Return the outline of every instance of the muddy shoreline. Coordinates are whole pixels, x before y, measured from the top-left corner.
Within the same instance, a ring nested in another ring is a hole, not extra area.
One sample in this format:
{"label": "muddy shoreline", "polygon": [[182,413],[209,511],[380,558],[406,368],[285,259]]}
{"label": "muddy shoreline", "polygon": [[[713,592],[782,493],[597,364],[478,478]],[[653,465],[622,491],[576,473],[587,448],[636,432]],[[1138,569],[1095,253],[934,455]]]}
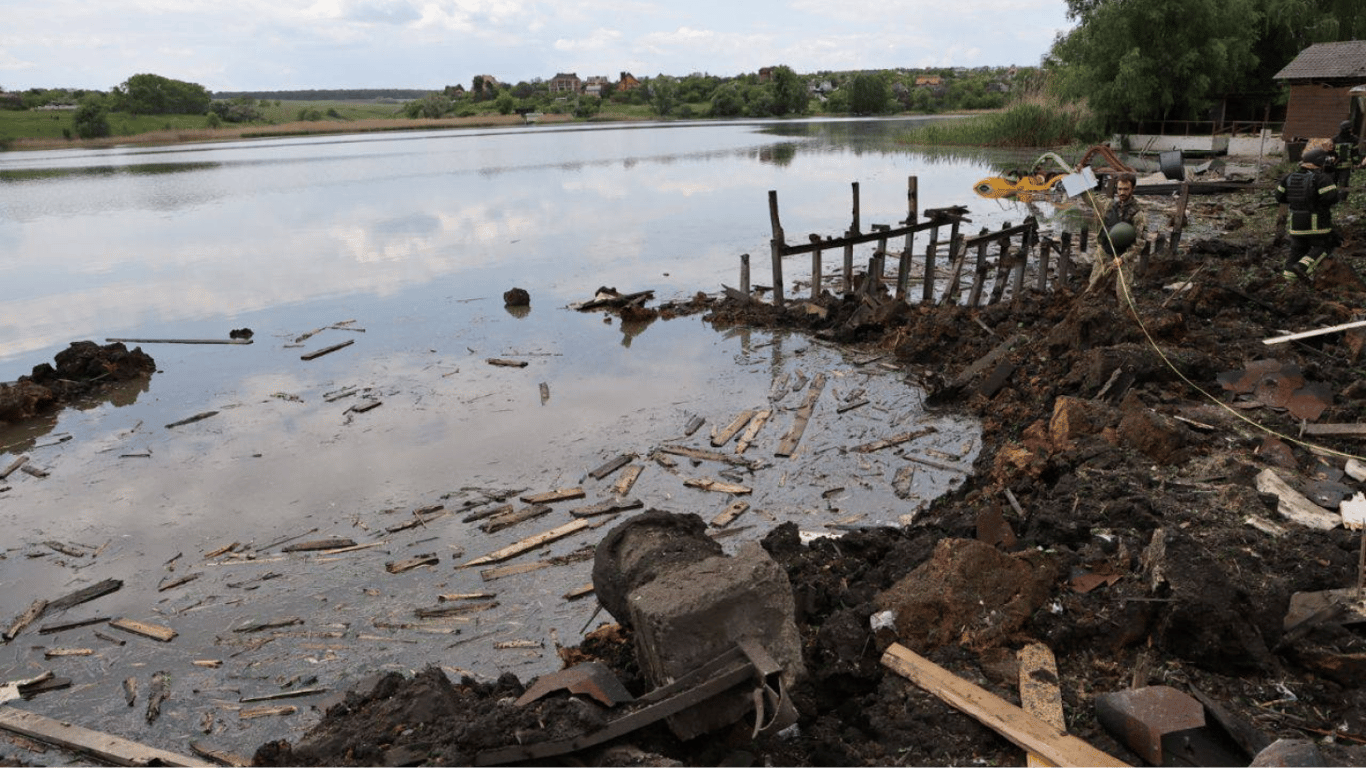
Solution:
{"label": "muddy shoreline", "polygon": [[[1271,245],[1275,209],[1264,206],[1265,191],[1201,200],[1191,213],[1221,234],[1197,240],[1180,256],[1157,258],[1133,286],[1134,306],[1121,305],[1112,289],[1029,294],[1010,304],[981,309],[912,307],[886,323],[848,326],[856,306],[830,298],[823,318],[805,311],[709,299],[664,309],[668,314],[703,314],[716,327],[794,330],[886,359],[922,383],[940,413],[972,413],[982,421],[983,437],[971,477],[905,525],[861,530],[803,545],[796,524],[767,526],[761,541],[792,582],[808,679],[793,692],[800,718],[795,729],[755,742],[745,722],[708,738],[681,742],[657,724],[570,759],[588,764],[687,764],[882,765],[1021,764],[1019,747],[883,667],[880,654],[896,641],[1008,701],[1018,701],[1019,649],[1037,641],[1054,649],[1069,733],[1135,765],[1141,758],[1100,726],[1093,707],[1096,695],[1159,683],[1206,695],[1265,738],[1312,739],[1330,764],[1366,765],[1366,634],[1360,624],[1328,621],[1292,636],[1284,623],[1293,594],[1353,586],[1358,576],[1359,531],[1308,529],[1281,516],[1276,497],[1259,489],[1257,479],[1268,468],[1324,506],[1362,487],[1346,473],[1348,458],[1362,453],[1359,439],[1340,435],[1303,436],[1303,424],[1356,424],[1366,410],[1358,336],[1338,333],[1271,347],[1262,339],[1352,321],[1366,292],[1366,231],[1359,192],[1337,212],[1346,243],[1311,287],[1281,279],[1282,248]],[[257,764],[469,764],[483,750],[591,731],[609,715],[563,696],[524,708],[509,704],[531,680],[479,680],[441,669],[450,659],[435,653],[428,671],[380,676],[318,707],[325,716],[304,738],[265,743],[255,754]],[[1032,562],[1045,589],[1024,608],[1005,613],[950,588],[910,626],[875,633],[869,623],[889,591],[913,577],[927,590],[949,584],[946,546],[968,549],[982,543],[1014,560]],[[602,616],[582,644],[554,649],[566,663],[601,659],[638,696],[645,688],[627,633]],[[1318,388],[1322,409],[1307,419],[1276,388],[1295,377]],[[957,379],[959,373],[1010,339],[999,365],[1004,385]],[[1258,360],[1277,360],[1271,387],[1238,387],[1239,375]]]}

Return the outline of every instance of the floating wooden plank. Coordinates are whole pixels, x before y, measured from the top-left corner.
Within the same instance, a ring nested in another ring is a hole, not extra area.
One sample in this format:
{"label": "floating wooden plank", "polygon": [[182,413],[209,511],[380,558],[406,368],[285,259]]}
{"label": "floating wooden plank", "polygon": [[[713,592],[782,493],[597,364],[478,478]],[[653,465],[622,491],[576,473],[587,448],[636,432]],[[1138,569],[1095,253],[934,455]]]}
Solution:
{"label": "floating wooden plank", "polygon": [[191,661],[192,665],[204,668],[215,669],[221,668],[223,661],[220,659],[199,659]]}
{"label": "floating wooden plank", "polygon": [[479,525],[480,529],[486,533],[494,533],[517,524],[543,516],[552,512],[553,508],[545,504],[530,504],[520,509],[510,511],[490,518]]}
{"label": "floating wooden plank", "polygon": [[87,648],[53,648],[44,651],[44,657],[49,659],[54,658],[72,656],[90,656],[94,654],[93,649]]}
{"label": "floating wooden plank", "polygon": [[450,514],[448,511],[443,511],[443,505],[436,505],[428,508],[413,511],[413,519],[405,523],[386,527],[385,531],[391,534],[417,527]]}
{"label": "floating wooden plank", "polygon": [[713,461],[750,468],[757,468],[759,462],[742,458],[738,456],[703,449],[666,445],[655,450],[659,453],[682,456],[700,460]]}
{"label": "floating wooden plank", "polygon": [[747,494],[752,493],[752,488],[738,484],[728,483],[709,478],[692,478],[684,481],[684,485],[706,491],[735,494]]}
{"label": "floating wooden plank", "polygon": [[1272,493],[1278,497],[1278,512],[1283,516],[1301,525],[1320,530],[1330,530],[1342,524],[1342,516],[1319,506],[1291,487],[1271,469],[1267,468],[1257,475],[1255,483],[1258,490],[1265,493]]}
{"label": "floating wooden plank", "polygon": [[836,409],[837,413],[842,414],[869,404],[871,402],[866,399],[860,399],[840,406]]}
{"label": "floating wooden plank", "polygon": [[792,426],[782,440],[775,454],[780,457],[791,457],[795,451],[811,418],[815,405],[825,385],[826,377],[823,371],[817,374],[813,379],[805,397],[798,409]]}
{"label": "floating wooden plank", "polygon": [[635,458],[635,454],[622,454],[589,472],[589,476],[596,480],[601,480],[607,476],[615,472],[628,464]]}
{"label": "floating wooden plank", "polygon": [[537,571],[552,566],[551,562],[539,561],[537,562],[525,563],[502,566],[481,570],[479,575],[483,581],[491,581],[499,578]]}
{"label": "floating wooden plank", "polygon": [[283,705],[285,706],[263,707],[244,709],[239,712],[239,719],[244,720],[275,716],[286,716],[294,714],[298,711],[296,706],[291,705]]}
{"label": "floating wooden plank", "polygon": [[288,699],[327,693],[329,689],[316,687],[314,688],[304,688],[256,696],[239,698],[239,703],[250,703]]}
{"label": "floating wooden plank", "polygon": [[893,643],[880,659],[884,665],[961,711],[975,718],[1018,746],[1058,766],[1127,766],[1127,764],[1075,737],[1067,734],[982,688],[953,674],[901,645]]}
{"label": "floating wooden plank", "polygon": [[153,723],[160,715],[161,706],[170,696],[170,675],[162,670],[153,674],[152,683],[150,687],[145,715],[146,723]]}
{"label": "floating wooden plank", "polygon": [[6,643],[10,642],[26,627],[41,616],[47,609],[49,605],[46,600],[39,599],[33,602],[28,609],[11,623],[10,627],[0,634],[0,638]]}
{"label": "floating wooden plank", "polygon": [[387,545],[389,541],[385,539],[379,541],[342,547],[335,549],[328,549],[319,551],[319,559],[315,562],[330,562],[322,557],[343,554]]}
{"label": "floating wooden plank", "polygon": [[517,649],[540,648],[544,647],[543,641],[529,640],[511,640],[494,643],[494,649]]}
{"label": "floating wooden plank", "polygon": [[[191,741],[189,745],[192,751],[197,755],[205,758],[216,764],[236,768],[244,768],[252,765],[252,759],[223,750],[212,748],[197,742]],[[206,730],[211,730],[211,724]]]}
{"label": "floating wooden plank", "polygon": [[12,461],[4,470],[0,470],[0,480],[4,480],[15,471],[29,461],[28,455],[22,455]]}
{"label": "floating wooden plank", "polygon": [[684,430],[684,436],[692,436],[705,422],[704,418],[698,415],[694,415],[686,424]]}
{"label": "floating wooden plank", "polygon": [[566,592],[562,597],[565,601],[573,601],[587,596],[594,593],[594,587],[591,582]]}
{"label": "floating wooden plank", "polygon": [[710,442],[713,447],[720,447],[724,445],[742,429],[747,425],[757,412],[755,409],[749,409],[742,412],[728,425],[718,432],[714,433],[711,438]]}
{"label": "floating wooden plank", "polygon": [[52,601],[47,608],[53,611],[61,611],[117,591],[123,586],[123,581],[118,579],[110,578],[71,593]]}
{"label": "floating wooden plank", "polygon": [[254,342],[250,339],[162,339],[150,338],[146,339],[132,338],[106,338],[106,343],[112,343],[155,344],[159,343],[170,344],[215,345],[248,345]]}
{"label": "floating wooden plank", "polygon": [[621,496],[625,496],[631,489],[643,471],[644,465],[630,465],[622,472],[622,476],[618,479],[617,483],[612,486],[611,491],[614,495]]}
{"label": "floating wooden plank", "polygon": [[385,568],[389,573],[396,574],[402,573],[419,567],[428,566],[434,566],[439,563],[439,559],[437,555],[433,553],[419,555],[399,561],[386,562]]}
{"label": "floating wooden plank", "polygon": [[604,501],[597,504],[571,509],[569,514],[579,518],[613,514],[634,509],[642,508],[644,505],[642,501],[629,499],[623,500]]}
{"label": "floating wooden plank", "polygon": [[[1041,643],[1032,643],[1022,648],[1018,654],[1020,698],[1022,709],[1060,731],[1066,732],[1065,717],[1054,655],[1049,648]],[[1027,755],[1028,765],[1035,768],[1053,767],[1053,763],[1029,751]]]}
{"label": "floating wooden plank", "polygon": [[750,508],[749,503],[744,501],[736,501],[729,505],[726,509],[711,520],[710,523],[713,527],[724,528]]}
{"label": "floating wooden plank", "polygon": [[349,406],[344,413],[364,413],[374,409],[383,404],[381,400],[367,400]]}
{"label": "floating wooden plank", "polygon": [[51,634],[71,629],[107,622],[110,617],[96,617],[66,622],[55,624],[45,625],[37,630],[39,634]]}
{"label": "floating wooden plank", "polygon": [[581,518],[525,539],[493,552],[466,562],[459,566],[463,568],[503,561],[566,537],[578,532],[599,525]]}
{"label": "floating wooden plank", "polygon": [[543,405],[549,401],[550,397],[550,391],[548,383],[542,381],[539,385],[539,392],[541,404]]}
{"label": "floating wooden plank", "polygon": [[25,464],[19,468],[24,473],[37,478],[45,478],[51,474],[46,470],[36,467],[31,464]]}
{"label": "floating wooden plank", "polygon": [[7,706],[0,708],[0,727],[8,731],[84,754],[114,765],[131,766],[160,764],[170,766],[206,766],[211,764],[203,761],[169,752]]}
{"label": "floating wooden plank", "polygon": [[971,474],[971,469],[967,467],[957,466],[912,455],[907,454],[902,456],[904,460],[943,470],[965,474]]}
{"label": "floating wooden plank", "polygon": [[495,593],[477,592],[475,593],[454,593],[438,595],[438,602],[446,602],[476,600],[490,600],[496,597]]}
{"label": "floating wooden plank", "polygon": [[582,488],[567,488],[536,494],[523,495],[519,498],[524,503],[533,505],[550,503],[567,500],[572,500],[584,498],[586,494]]}
{"label": "floating wooden plank", "polygon": [[174,428],[197,422],[211,417],[218,414],[218,410],[213,410],[200,413],[165,425],[166,429]]}
{"label": "floating wooden plank", "polygon": [[762,409],[757,411],[737,443],[735,453],[738,454],[743,454],[756,438],[758,433],[769,419],[773,413],[771,409]]}
{"label": "floating wooden plank", "polygon": [[486,611],[498,607],[499,603],[495,601],[473,602],[427,608],[420,608],[414,609],[414,615],[420,618],[438,618],[464,615]]}
{"label": "floating wooden plank", "polygon": [[126,702],[129,707],[135,706],[139,685],[136,677],[129,677],[124,680],[122,684]]}
{"label": "floating wooden plank", "polygon": [[343,537],[332,537],[330,538],[298,543],[281,548],[281,552],[304,552],[339,549],[357,545],[354,540]]}
{"label": "floating wooden plank", "polygon": [[346,341],[308,353],[301,355],[300,359],[306,361],[310,361],[339,350],[351,345],[355,343],[354,338]]}
{"label": "floating wooden plank", "polygon": [[161,642],[168,642],[178,635],[175,630],[162,626],[124,618],[116,618],[109,621],[109,626],[134,634],[146,637]]}
{"label": "floating wooden plank", "polygon": [[497,358],[489,358],[485,361],[490,365],[502,367],[510,367],[523,368],[527,367],[529,363],[526,361],[519,361]]}
{"label": "floating wooden plank", "polygon": [[466,523],[474,522],[511,511],[514,507],[510,504],[499,505],[474,512],[461,519],[461,522]]}
{"label": "floating wooden plank", "polygon": [[238,633],[253,633],[270,629],[275,629],[304,624],[304,620],[296,616],[284,617],[286,618],[253,622],[238,628],[234,628],[232,631]]}
{"label": "floating wooden plank", "polygon": [[157,589],[160,593],[191,582],[203,576],[202,572],[189,574],[169,581],[164,581],[158,585]]}
{"label": "floating wooden plank", "polygon": [[928,427],[923,429],[903,433],[879,440],[853,447],[852,451],[860,453],[871,453],[889,447],[905,443],[923,436],[937,432],[936,427]]}
{"label": "floating wooden plank", "polygon": [[241,544],[235,541],[230,544],[224,546],[207,553],[202,557],[205,559],[212,559],[232,551],[233,551]]}

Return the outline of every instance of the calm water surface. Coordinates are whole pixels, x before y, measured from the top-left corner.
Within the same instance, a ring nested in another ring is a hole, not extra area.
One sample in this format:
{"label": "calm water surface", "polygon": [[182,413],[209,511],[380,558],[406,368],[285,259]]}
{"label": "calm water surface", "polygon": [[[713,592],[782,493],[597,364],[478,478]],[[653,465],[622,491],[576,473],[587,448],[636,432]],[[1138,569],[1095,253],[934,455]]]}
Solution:
{"label": "calm water surface", "polygon": [[[511,669],[525,679],[558,667],[552,642],[576,643],[594,601],[566,602],[560,595],[589,581],[587,561],[488,584],[460,563],[569,520],[566,508],[607,498],[615,476],[596,482],[586,472],[623,452],[644,458],[700,414],[708,423],[688,444],[706,446],[706,434],[747,408],[772,407],[775,415],[749,452],[769,466],[740,479],[753,487],[750,537],[788,519],[806,527],[903,521],[963,476],[912,465],[891,451],[861,454],[847,448],[911,429],[938,429],[905,450],[942,464],[968,466],[979,448],[974,423],[925,411],[900,372],[791,335],[717,330],[693,317],[635,325],[566,308],[604,286],[675,300],[737,284],[740,253],[755,254],[755,283],[767,283],[768,190],[777,190],[789,241],[848,227],[851,181],[860,183],[863,228],[905,218],[907,177],[918,177],[921,208],[967,204],[976,227],[1021,220],[1028,212],[973,196],[971,183],[993,171],[990,158],[906,152],[887,142],[907,121],[814,121],[443,132],[272,140],[191,146],[0,154],[0,382],[13,380],[76,340],[223,338],[235,327],[255,330],[252,346],[141,345],[158,363],[152,380],[0,432],[0,467],[23,454],[48,477],[16,473],[0,485],[0,621],[6,625],[36,598],[51,599],[107,577],[125,580],[124,589],[61,618],[120,615],[174,627],[181,635],[167,645],[128,636],[124,647],[93,637],[90,627],[48,637],[30,630],[0,651],[0,682],[52,669],[75,684],[23,706],[181,752],[190,735],[249,752],[266,738],[295,734],[318,716],[303,703],[297,716],[239,721],[237,698],[277,690],[295,677],[338,688],[367,670],[436,664],[489,676]],[[452,515],[392,537],[383,531],[421,506],[470,499],[469,487],[540,491],[578,486],[588,495],[545,518],[490,535]],[[650,461],[632,493],[650,506],[714,516],[734,499],[682,486],[685,477],[716,476],[721,466],[682,461],[671,473]],[[313,534],[384,544],[349,556],[280,558],[222,566],[202,555],[235,542],[259,549],[284,537]],[[501,609],[447,625],[399,628],[442,593],[497,591]],[[780,461],[772,455],[805,391],[782,395],[782,382],[807,380],[826,373],[828,386],[796,457]],[[178,676],[175,696],[155,726],[123,703],[120,681],[165,669]],[[294,616],[307,619],[261,648],[245,650],[235,629],[250,621]],[[438,566],[392,575],[382,565],[419,554],[437,554]],[[501,293],[515,285],[531,292],[530,312],[505,310]],[[44,660],[43,648],[90,646],[96,655]],[[603,530],[546,549],[559,556],[591,544]],[[309,363],[300,354],[350,339],[353,345]],[[363,395],[384,404],[364,414],[346,412]],[[196,572],[196,582],[162,593],[157,585]],[[214,417],[172,430],[167,424],[211,409]],[[490,356],[526,361],[525,369],[491,367]],[[62,555],[48,541],[83,547],[88,556]],[[536,648],[495,648],[495,641],[538,641]],[[838,414],[861,390],[870,405]],[[191,664],[206,658],[225,662],[218,670]]]}

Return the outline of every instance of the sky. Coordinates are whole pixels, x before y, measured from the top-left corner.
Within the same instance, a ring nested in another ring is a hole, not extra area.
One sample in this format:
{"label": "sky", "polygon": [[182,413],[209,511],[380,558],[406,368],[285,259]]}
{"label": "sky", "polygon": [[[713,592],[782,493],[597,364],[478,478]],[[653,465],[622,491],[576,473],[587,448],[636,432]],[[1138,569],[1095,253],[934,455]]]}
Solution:
{"label": "sky", "polygon": [[703,73],[728,77],[753,72],[764,66],[786,65],[802,74],[828,70],[1037,65],[1059,32],[1069,29],[1064,0],[734,0],[562,0],[99,0],[0,0],[0,89],[79,88],[106,91],[136,74],[148,73],[199,84],[212,91],[269,91],[353,88],[438,89],[459,83],[468,88],[476,75],[491,75],[506,83],[551,78],[560,72],[617,79],[624,70],[638,77]]}

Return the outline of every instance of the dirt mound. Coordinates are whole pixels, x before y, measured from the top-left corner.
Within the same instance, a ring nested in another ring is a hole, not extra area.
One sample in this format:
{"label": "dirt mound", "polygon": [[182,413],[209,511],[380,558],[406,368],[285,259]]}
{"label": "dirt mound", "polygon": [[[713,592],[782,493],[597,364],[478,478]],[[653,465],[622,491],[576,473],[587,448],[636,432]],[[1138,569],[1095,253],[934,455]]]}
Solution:
{"label": "dirt mound", "polygon": [[14,384],[0,384],[0,422],[14,422],[29,418],[43,411],[63,405],[73,399],[90,393],[107,383],[150,377],[155,370],[155,361],[138,347],[130,352],[123,343],[117,342],[101,346],[91,341],[76,341],[55,356],[55,365],[43,363],[33,368],[31,375],[21,377]]}
{"label": "dirt mound", "polygon": [[[809,677],[792,692],[800,717],[796,727],[753,741],[749,723],[684,743],[657,723],[572,758],[576,764],[679,764],[870,765],[1021,764],[1023,753],[999,735],[880,665],[880,654],[894,639],[924,651],[931,660],[1011,701],[1018,701],[1016,649],[1035,640],[1054,648],[1069,732],[1128,762],[1140,759],[1097,724],[1095,695],[1158,683],[1205,693],[1250,728],[1270,738],[1313,738],[1330,764],[1366,765],[1366,632],[1360,624],[1330,621],[1287,635],[1284,620],[1293,593],[1351,587],[1358,578],[1359,533],[1301,527],[1279,516],[1276,496],[1259,492],[1253,478],[1274,465],[1298,488],[1318,478],[1342,482],[1345,459],[1362,451],[1351,436],[1302,437],[1303,421],[1284,407],[1220,387],[1220,375],[1269,358],[1291,363],[1324,394],[1319,423],[1357,423],[1366,409],[1360,362],[1366,337],[1346,331],[1268,347],[1268,336],[1352,321],[1366,297],[1366,227],[1356,220],[1344,227],[1346,244],[1310,286],[1280,278],[1281,249],[1268,246],[1271,210],[1247,196],[1219,208],[1240,213],[1225,235],[1193,244],[1179,256],[1159,256],[1132,287],[1134,306],[1119,303],[1112,286],[1029,294],[990,308],[912,306],[874,318],[857,302],[830,297],[783,307],[727,300],[664,308],[666,316],[703,310],[713,324],[795,329],[893,356],[932,390],[935,404],[976,414],[985,436],[973,478],[904,527],[859,531],[802,545],[792,524],[772,530],[762,544],[789,574]],[[334,707],[301,745],[270,744],[256,754],[261,764],[447,764],[473,761],[480,750],[590,731],[619,714],[563,694],[517,708],[518,680],[451,683],[433,668],[407,680],[395,677]],[[645,692],[631,650],[630,631],[611,624],[560,655],[568,664],[593,658],[605,662],[635,696]],[[873,630],[875,613],[896,608],[896,631]]]}

